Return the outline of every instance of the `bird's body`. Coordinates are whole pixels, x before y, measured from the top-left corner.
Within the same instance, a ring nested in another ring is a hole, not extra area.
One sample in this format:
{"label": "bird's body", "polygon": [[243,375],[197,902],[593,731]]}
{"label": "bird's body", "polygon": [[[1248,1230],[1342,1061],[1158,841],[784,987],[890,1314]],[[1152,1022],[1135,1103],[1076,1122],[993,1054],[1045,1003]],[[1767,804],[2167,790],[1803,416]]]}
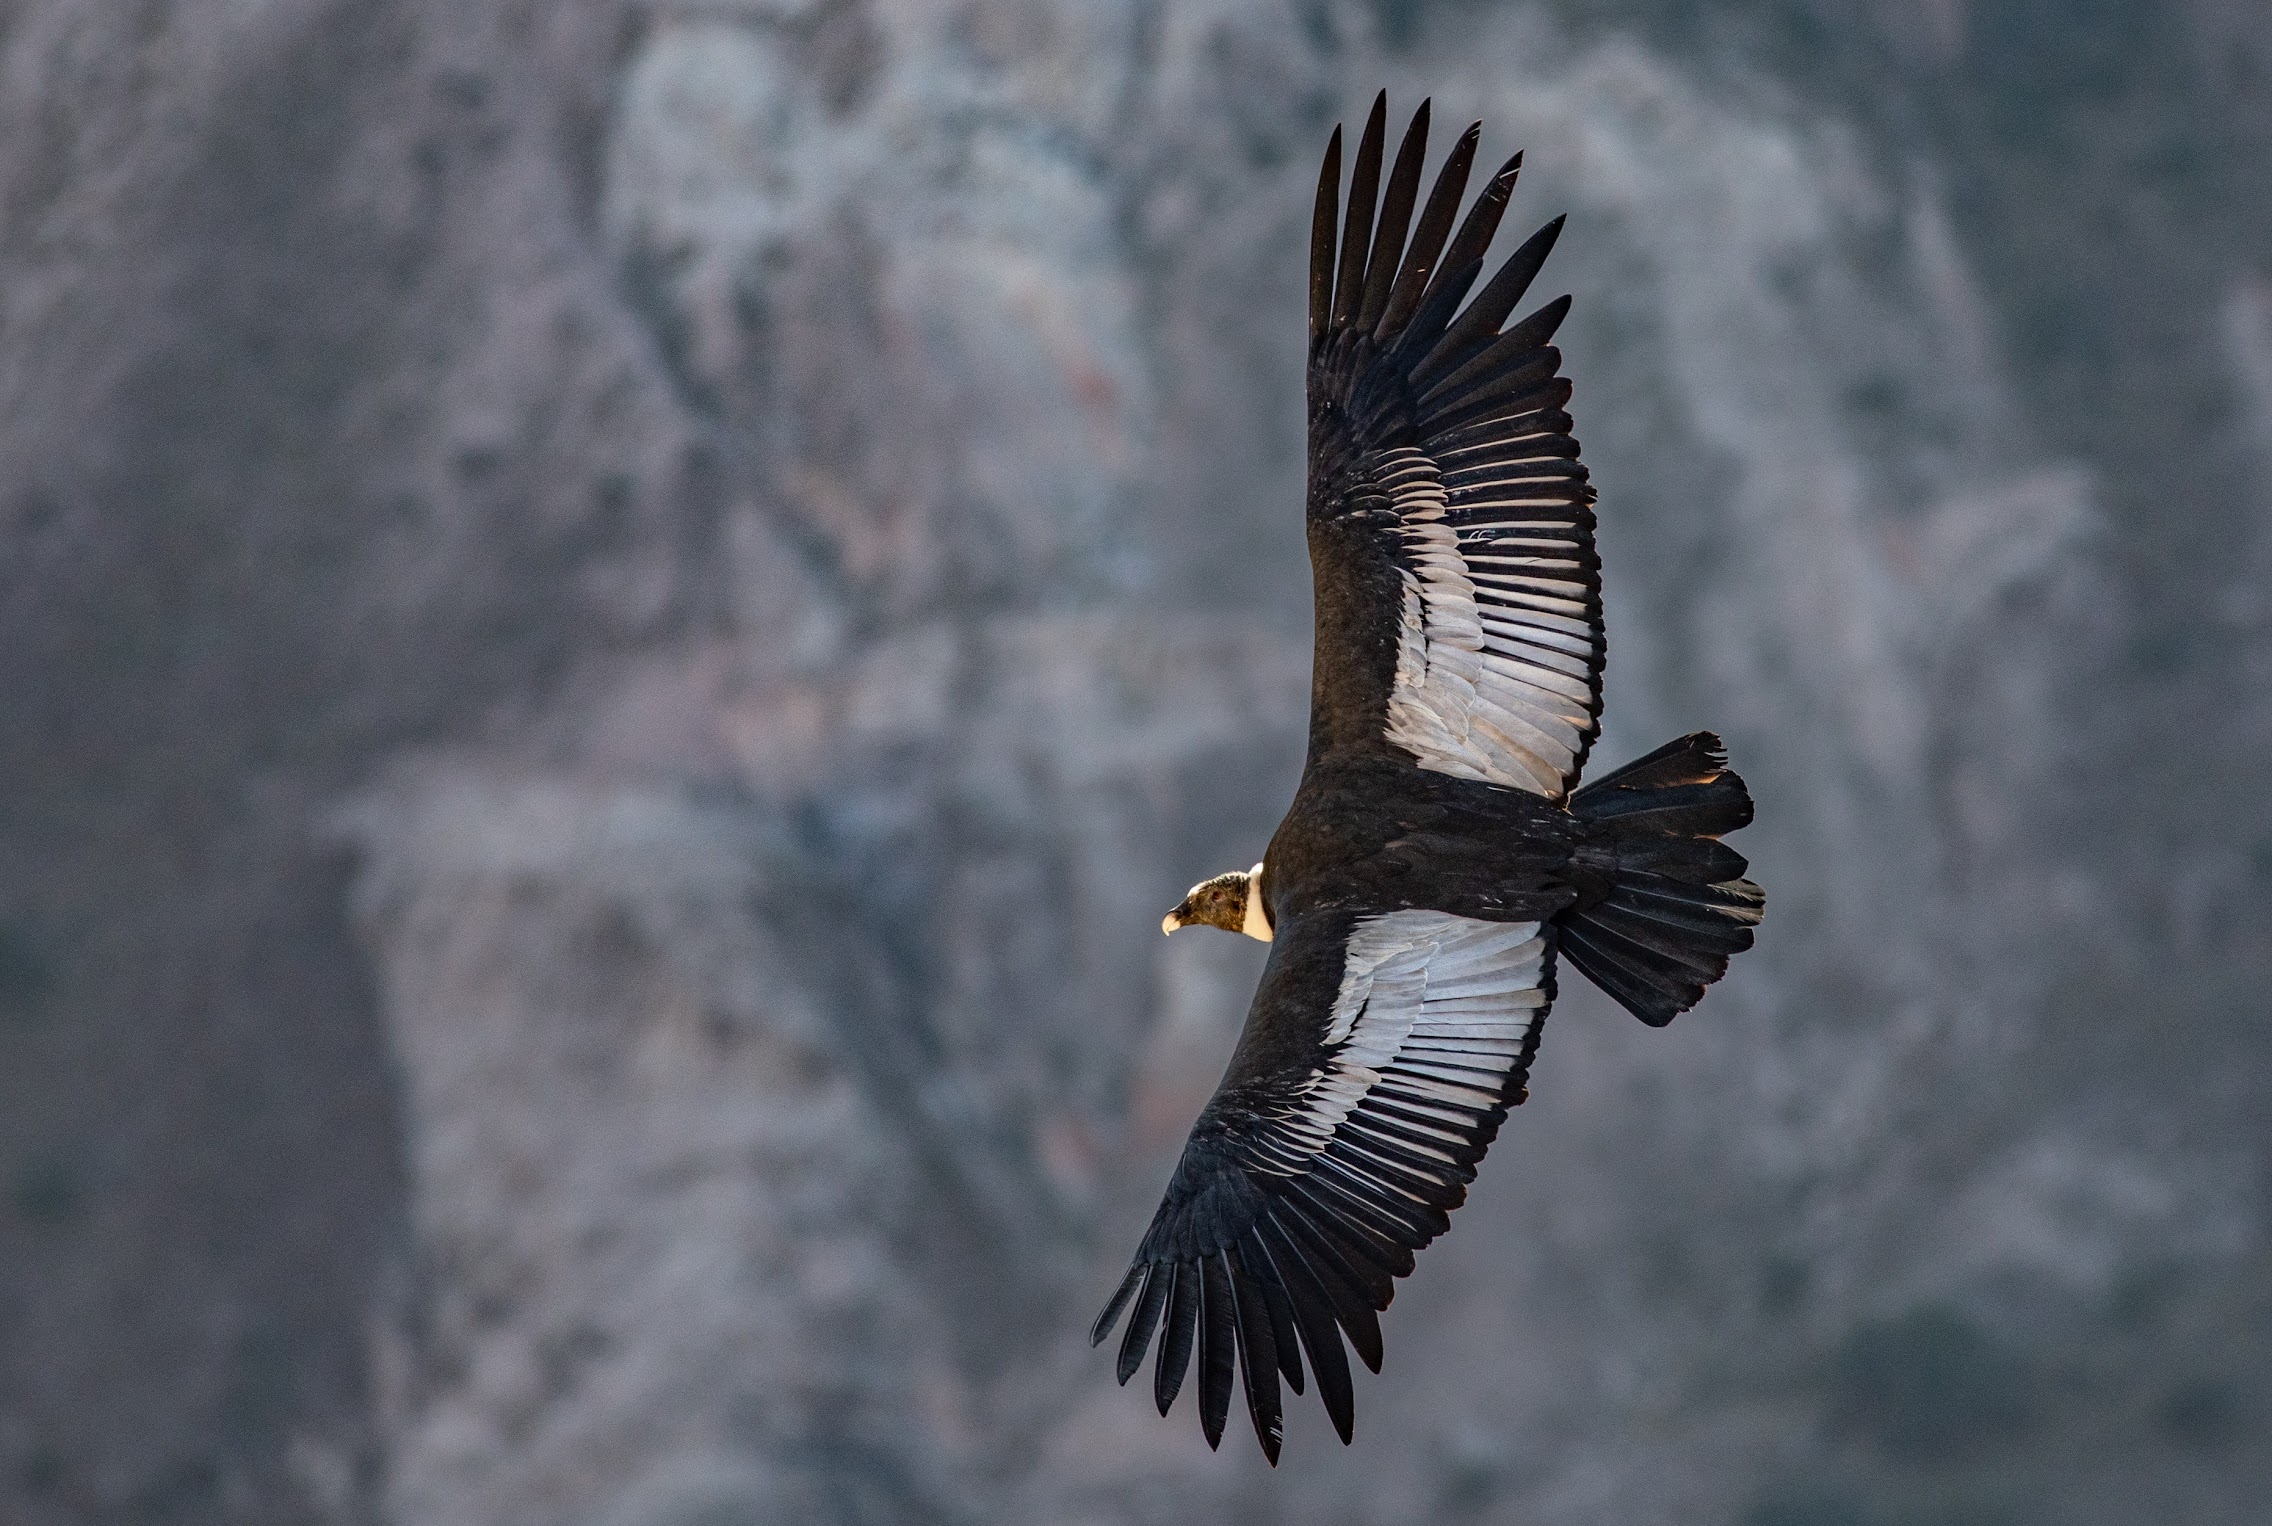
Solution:
{"label": "bird's body", "polygon": [[1207,923],[1271,940],[1272,951],[1223,1083],[1202,1112],[1129,1274],[1094,1329],[1098,1342],[1130,1310],[1118,1368],[1125,1383],[1160,1333],[1154,1395],[1164,1414],[1197,1355],[1203,1430],[1218,1442],[1239,1373],[1259,1438],[1277,1459],[1282,1379],[1299,1394],[1311,1377],[1345,1442],[1354,1416],[1343,1338],[1377,1372],[1382,1355],[1376,1314],[1457,1205],[1509,1107],[1521,1101],[1562,958],[1656,1025],[1693,1005],[1751,938],[1764,898],[1720,836],[1750,820],[1751,801],[1708,733],[1684,738],[1579,790],[1576,783],[1599,723],[1604,642],[1592,506],[1551,339],[1567,298],[1501,330],[1559,232],[1559,219],[1522,246],[1464,308],[1520,164],[1510,160],[1451,233],[1478,134],[1472,127],[1450,154],[1408,246],[1428,117],[1423,103],[1390,174],[1377,223],[1386,100],[1375,104],[1350,181],[1348,219],[1336,238],[1340,136],[1328,148],[1312,230],[1308,535],[1315,587],[1315,650],[1308,754],[1302,781],[1259,866],[1197,885],[1165,925]]}
{"label": "bird's body", "polygon": [[1314,758],[1263,859],[1262,895],[1273,930],[1311,912],[1421,909],[1496,920],[1550,917],[1575,900],[1571,861],[1578,841],[1577,823],[1566,810],[1528,794],[1414,769],[1385,757],[1352,750]]}

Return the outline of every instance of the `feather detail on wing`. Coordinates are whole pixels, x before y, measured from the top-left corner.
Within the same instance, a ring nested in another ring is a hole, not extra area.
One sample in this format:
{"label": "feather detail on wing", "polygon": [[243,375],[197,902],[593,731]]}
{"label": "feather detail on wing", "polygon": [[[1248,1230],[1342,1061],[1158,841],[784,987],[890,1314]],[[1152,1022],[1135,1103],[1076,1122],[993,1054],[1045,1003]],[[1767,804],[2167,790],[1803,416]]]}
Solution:
{"label": "feather detail on wing", "polygon": [[1091,1333],[1099,1344],[1133,1305],[1118,1364],[1122,1383],[1137,1371],[1157,1329],[1162,1337],[1153,1393],[1163,1415],[1178,1393],[1197,1342],[1202,1430],[1217,1445],[1227,1416],[1235,1348],[1256,1433],[1274,1463],[1281,1435],[1280,1377],[1299,1395],[1306,1365],[1344,1442],[1353,1434],[1353,1394],[1342,1338],[1374,1372],[1382,1356],[1377,1318],[1418,1251],[1444,1231],[1510,1105],[1519,1101],[1553,992],[1552,946],[1540,922],[1490,923],[1430,911],[1400,910],[1353,918],[1344,913],[1310,913],[1282,928],[1248,1022],[1248,1036],[1297,1028],[1313,1037],[1296,1063],[1252,1058],[1246,1042],[1198,1123],[1128,1276]]}
{"label": "feather detail on wing", "polygon": [[[1591,490],[1564,407],[1571,393],[1550,340],[1569,307],[1564,297],[1501,329],[1556,241],[1558,218],[1519,248],[1463,310],[1519,169],[1519,154],[1495,175],[1448,246],[1443,243],[1466,181],[1477,133],[1472,127],[1448,157],[1409,246],[1402,245],[1424,149],[1428,108],[1422,105],[1395,163],[1377,231],[1370,223],[1383,146],[1385,101],[1376,105],[1357,154],[1345,227],[1334,241],[1339,139],[1329,153],[1313,223],[1310,516],[1364,526],[1363,558],[1393,568],[1397,606],[1364,606],[1354,620],[1394,622],[1395,668],[1382,693],[1364,695],[1378,736],[1433,772],[1517,787],[1560,801],[1574,785],[1599,725],[1604,638]],[[1321,612],[1320,663],[1377,648],[1377,628],[1329,629]],[[1364,582],[1368,568],[1320,564],[1319,577]]]}

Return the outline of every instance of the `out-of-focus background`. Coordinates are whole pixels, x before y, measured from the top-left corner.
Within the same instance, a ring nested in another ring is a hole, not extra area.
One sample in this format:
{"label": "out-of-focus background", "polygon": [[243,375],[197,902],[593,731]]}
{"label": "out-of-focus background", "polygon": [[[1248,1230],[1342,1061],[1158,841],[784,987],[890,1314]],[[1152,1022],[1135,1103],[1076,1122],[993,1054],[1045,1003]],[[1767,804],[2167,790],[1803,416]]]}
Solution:
{"label": "out-of-focus background", "polygon": [[[11,0],[0,4],[0,1522],[439,1526],[1508,1521],[1551,1526],[2025,1526],[2261,1522],[2272,1480],[2272,1038],[2272,20],[2248,0]],[[1303,241],[1318,151],[1387,84],[1397,117],[1432,93],[1440,146],[1480,115],[1487,158],[1528,148],[1509,234],[1571,214],[1538,294],[1577,294],[1564,342],[1600,506],[1612,628],[1606,760],[1702,725],[1723,731],[1761,806],[1742,842],[1772,898],[1762,939],[1697,1013],[1654,1033],[1569,981],[1532,1084],[1453,1229],[1398,1298],[1346,1452],[1306,1400],[1273,1474],[1238,1421],[1211,1455],[1186,1403],[1165,1423],[1083,1341],[1229,1048],[1260,949],[1156,922],[1189,881],[1255,859],[1298,771],[1309,642],[1300,512]]]}

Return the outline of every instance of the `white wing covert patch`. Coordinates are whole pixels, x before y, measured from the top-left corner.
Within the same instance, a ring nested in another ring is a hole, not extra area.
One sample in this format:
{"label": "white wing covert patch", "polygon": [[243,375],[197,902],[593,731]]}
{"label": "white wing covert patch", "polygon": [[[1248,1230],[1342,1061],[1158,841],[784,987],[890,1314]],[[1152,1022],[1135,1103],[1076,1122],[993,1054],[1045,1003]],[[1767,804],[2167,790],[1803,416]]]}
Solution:
{"label": "white wing covert patch", "polygon": [[[1571,533],[1569,495],[1522,497],[1519,470],[1532,460],[1501,462],[1506,474],[1462,490],[1456,505],[1435,462],[1414,448],[1388,450],[1379,479],[1399,517],[1403,587],[1397,668],[1388,703],[1385,738],[1413,752],[1423,769],[1523,789],[1554,799],[1562,799],[1595,730],[1595,682],[1601,648],[1598,599]],[[1554,517],[1525,518],[1535,508]]]}
{"label": "white wing covert patch", "polygon": [[1260,1141],[1256,1166],[1279,1175],[1301,1174],[1325,1165],[1360,1172],[1371,1186],[1419,1201],[1419,1195],[1398,1180],[1416,1168],[1413,1162],[1384,1163],[1367,1146],[1367,1112],[1375,1124],[1393,1116],[1398,1149],[1444,1163],[1438,1187],[1465,1180],[1450,1151],[1468,1142],[1475,1120],[1499,1107],[1510,1077],[1529,1062],[1548,1003],[1547,948],[1539,922],[1486,922],[1433,911],[1403,910],[1361,918],[1348,939],[1341,982],[1323,1042],[1328,1056]]}

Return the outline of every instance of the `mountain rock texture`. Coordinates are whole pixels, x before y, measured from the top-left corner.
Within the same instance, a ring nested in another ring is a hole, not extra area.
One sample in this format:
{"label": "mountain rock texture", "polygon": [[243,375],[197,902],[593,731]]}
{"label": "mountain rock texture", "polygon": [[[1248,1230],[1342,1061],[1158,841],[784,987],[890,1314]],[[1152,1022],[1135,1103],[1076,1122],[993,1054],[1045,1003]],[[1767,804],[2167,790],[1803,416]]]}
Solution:
{"label": "mountain rock texture", "polygon": [[[2272,975],[2272,42],[2245,3],[1582,0],[653,0],[0,0],[0,1521],[435,1526],[1481,1521],[1577,1526],[2067,1526],[2256,1520],[2272,1476],[2267,984]],[[1274,1473],[1238,1429],[1210,1454],[1186,1405],[1163,1422],[1084,1340],[1230,1047],[1261,950],[1156,923],[1189,882],[1257,859],[1300,765],[1310,652],[1301,511],[1302,269],[1317,151],[1385,83],[1398,116],[1432,94],[1440,146],[1481,116],[1486,155],[1528,150],[1509,233],[1571,214],[1538,296],[1576,295],[1563,343],[1600,504],[1612,640],[1605,762],[1702,725],[1721,730],[1761,806],[1742,842],[1771,898],[1760,942],[1698,1011],[1655,1033],[1568,980],[1532,1082],[1463,1212],[1397,1299],[1349,1451],[1305,1401]]]}

